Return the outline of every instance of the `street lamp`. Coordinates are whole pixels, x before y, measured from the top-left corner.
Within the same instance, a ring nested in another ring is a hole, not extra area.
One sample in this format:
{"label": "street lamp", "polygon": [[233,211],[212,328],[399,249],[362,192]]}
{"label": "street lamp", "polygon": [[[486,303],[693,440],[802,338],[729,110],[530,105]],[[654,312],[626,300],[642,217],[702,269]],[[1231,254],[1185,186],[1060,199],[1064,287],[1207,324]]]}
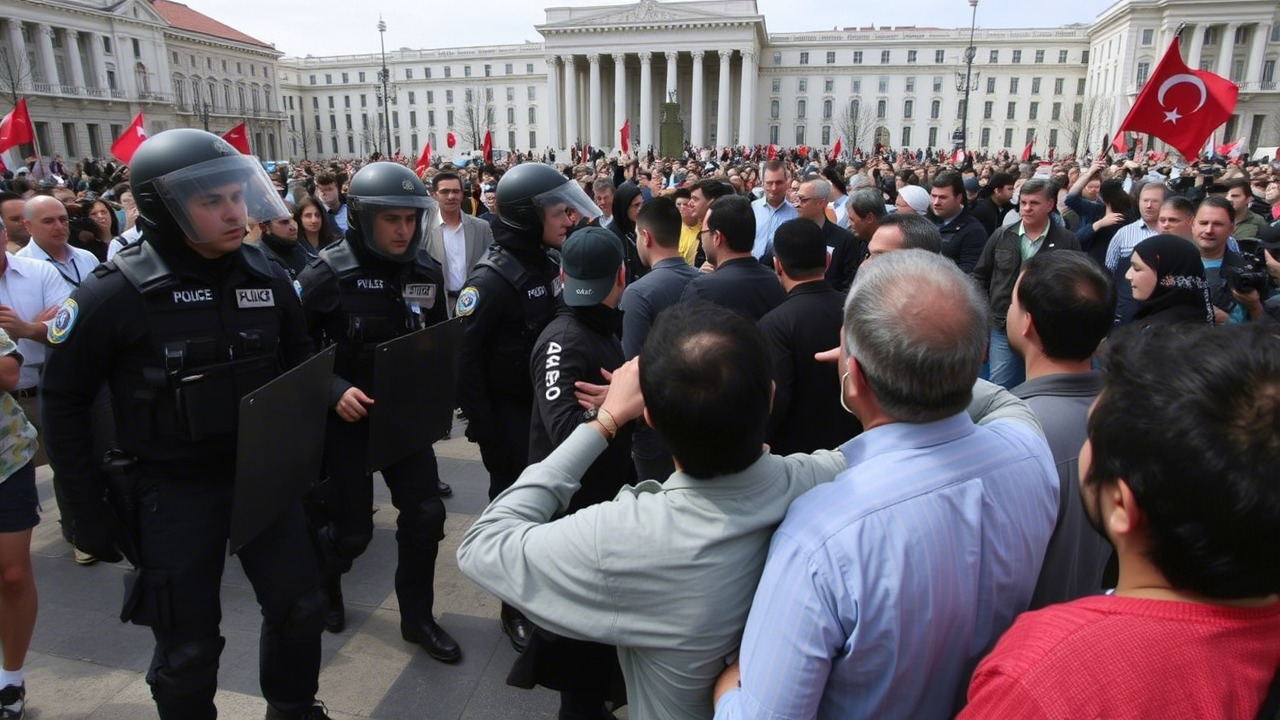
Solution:
{"label": "street lamp", "polygon": [[958,71],[956,77],[957,90],[964,92],[963,109],[961,118],[962,122],[959,140],[959,148],[967,150],[967,120],[969,109],[970,93],[977,89],[980,73],[973,73],[972,67],[976,54],[974,39],[976,28],[976,10],[979,0],[969,0],[969,5],[973,8],[971,26],[970,41],[965,51],[966,70],[962,78]]}
{"label": "street lamp", "polygon": [[206,101],[201,101],[200,110],[200,115],[204,130],[207,132],[209,128],[209,103]]}
{"label": "street lamp", "polygon": [[386,65],[385,46],[385,39],[386,23],[380,18],[377,28],[380,33],[381,56],[382,66],[379,74],[382,85],[382,122],[384,126],[387,154],[391,153],[391,143],[389,109],[390,100],[388,93],[389,72]]}

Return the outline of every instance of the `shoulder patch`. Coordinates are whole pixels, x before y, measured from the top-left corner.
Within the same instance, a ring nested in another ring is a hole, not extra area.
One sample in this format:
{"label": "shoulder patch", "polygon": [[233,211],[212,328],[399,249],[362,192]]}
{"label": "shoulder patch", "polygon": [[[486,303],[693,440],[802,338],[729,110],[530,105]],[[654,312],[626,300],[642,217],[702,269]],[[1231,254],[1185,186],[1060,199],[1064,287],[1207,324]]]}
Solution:
{"label": "shoulder patch", "polygon": [[301,298],[302,294],[302,286],[300,282],[296,279],[292,280],[292,285],[298,297]]}
{"label": "shoulder patch", "polygon": [[47,335],[48,341],[52,344],[61,344],[69,334],[78,317],[79,309],[78,304],[73,298],[67,298],[63,303],[48,327]]}
{"label": "shoulder patch", "polygon": [[474,286],[468,286],[462,290],[459,295],[456,307],[456,315],[460,317],[464,317],[472,314],[479,300],[479,290]]}

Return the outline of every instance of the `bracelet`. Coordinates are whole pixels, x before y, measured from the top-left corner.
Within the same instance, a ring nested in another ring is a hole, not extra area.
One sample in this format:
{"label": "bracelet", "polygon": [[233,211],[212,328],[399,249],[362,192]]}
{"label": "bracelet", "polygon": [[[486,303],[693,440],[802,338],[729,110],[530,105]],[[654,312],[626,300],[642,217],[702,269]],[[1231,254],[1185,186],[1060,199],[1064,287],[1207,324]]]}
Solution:
{"label": "bracelet", "polygon": [[619,427],[614,417],[602,407],[598,409],[595,420],[603,426],[609,435],[611,439],[616,438],[619,430]]}

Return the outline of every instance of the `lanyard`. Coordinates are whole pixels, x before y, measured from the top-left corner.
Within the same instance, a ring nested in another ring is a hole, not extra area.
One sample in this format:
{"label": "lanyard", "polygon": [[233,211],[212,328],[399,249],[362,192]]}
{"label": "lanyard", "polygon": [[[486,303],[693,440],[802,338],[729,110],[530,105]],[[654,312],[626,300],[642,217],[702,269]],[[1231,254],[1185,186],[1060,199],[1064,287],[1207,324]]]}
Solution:
{"label": "lanyard", "polygon": [[74,287],[78,288],[81,282],[81,275],[77,265],[73,254],[69,263],[71,267],[75,272],[76,276],[74,280],[63,271],[62,265],[51,257],[48,258],[49,261],[66,281]]}

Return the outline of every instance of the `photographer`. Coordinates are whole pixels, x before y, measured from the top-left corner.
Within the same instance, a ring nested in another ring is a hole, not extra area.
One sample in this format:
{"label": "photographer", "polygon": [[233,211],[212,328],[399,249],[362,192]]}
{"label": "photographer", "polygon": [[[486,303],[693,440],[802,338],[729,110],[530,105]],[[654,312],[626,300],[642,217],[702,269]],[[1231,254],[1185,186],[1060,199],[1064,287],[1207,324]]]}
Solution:
{"label": "photographer", "polygon": [[1261,284],[1261,289],[1250,288],[1244,291],[1232,287],[1232,293],[1236,300],[1246,311],[1251,321],[1280,322],[1280,292],[1274,292],[1280,285],[1280,227],[1267,227],[1259,234],[1260,246],[1255,257],[1246,259],[1259,273],[1265,268],[1265,279],[1259,279],[1246,273],[1235,276],[1251,281],[1256,285]]}
{"label": "photographer", "polygon": [[1260,254],[1270,255],[1270,251],[1264,250],[1248,254],[1231,250],[1227,245],[1234,222],[1232,205],[1225,198],[1210,196],[1199,205],[1193,226],[1194,240],[1200,252],[1215,311],[1216,323],[1221,324],[1276,319],[1264,310],[1269,294],[1268,266]]}

